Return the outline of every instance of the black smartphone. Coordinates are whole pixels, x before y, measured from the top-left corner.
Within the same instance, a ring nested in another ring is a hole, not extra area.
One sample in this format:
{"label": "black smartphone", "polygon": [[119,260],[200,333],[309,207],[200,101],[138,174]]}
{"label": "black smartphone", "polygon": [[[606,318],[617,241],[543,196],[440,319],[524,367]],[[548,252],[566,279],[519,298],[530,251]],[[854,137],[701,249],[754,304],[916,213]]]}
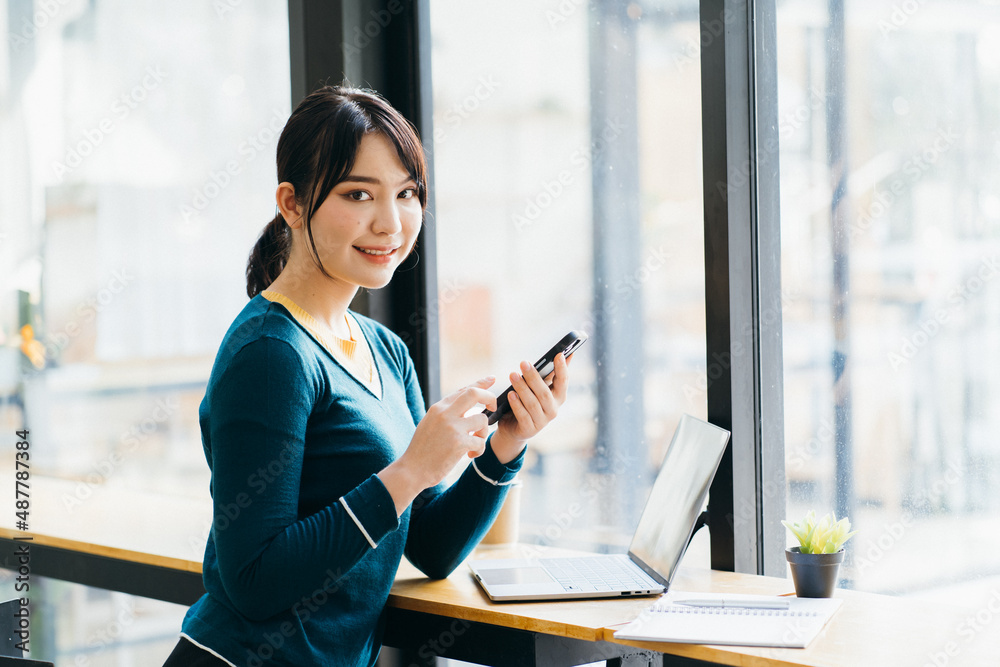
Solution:
{"label": "black smartphone", "polygon": [[[572,331],[567,334],[533,365],[543,379],[552,373],[554,369],[554,359],[561,352],[567,358],[588,339],[588,335],[581,331]],[[508,393],[513,390],[513,386],[509,386],[497,399],[497,407],[495,411],[484,410],[483,414],[487,414],[489,425],[496,424],[510,409],[507,397]]]}

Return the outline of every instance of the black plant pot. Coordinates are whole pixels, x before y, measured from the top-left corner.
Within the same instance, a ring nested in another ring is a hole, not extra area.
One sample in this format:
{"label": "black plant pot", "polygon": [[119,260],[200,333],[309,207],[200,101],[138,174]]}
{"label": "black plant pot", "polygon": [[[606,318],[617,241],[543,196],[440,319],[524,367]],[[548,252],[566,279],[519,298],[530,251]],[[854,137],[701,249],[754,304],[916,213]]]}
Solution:
{"label": "black plant pot", "polygon": [[792,576],[797,597],[804,598],[831,598],[836,585],[840,565],[844,559],[845,553],[843,549],[835,553],[829,554],[802,554],[799,547],[786,548],[786,558],[790,565]]}

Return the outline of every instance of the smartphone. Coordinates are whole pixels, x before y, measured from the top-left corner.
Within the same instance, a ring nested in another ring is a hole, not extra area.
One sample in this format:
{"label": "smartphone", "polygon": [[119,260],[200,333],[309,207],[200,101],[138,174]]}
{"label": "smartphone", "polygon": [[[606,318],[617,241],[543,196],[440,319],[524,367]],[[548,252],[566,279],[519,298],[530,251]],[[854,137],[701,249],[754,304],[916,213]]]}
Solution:
{"label": "smartphone", "polygon": [[[554,371],[554,359],[561,351],[567,359],[575,351],[588,339],[588,335],[581,331],[572,331],[567,334],[533,365],[543,379]],[[488,424],[493,425],[511,410],[507,397],[508,393],[513,390],[513,386],[509,386],[497,399],[497,407],[495,411],[484,410],[483,414],[488,415]]]}

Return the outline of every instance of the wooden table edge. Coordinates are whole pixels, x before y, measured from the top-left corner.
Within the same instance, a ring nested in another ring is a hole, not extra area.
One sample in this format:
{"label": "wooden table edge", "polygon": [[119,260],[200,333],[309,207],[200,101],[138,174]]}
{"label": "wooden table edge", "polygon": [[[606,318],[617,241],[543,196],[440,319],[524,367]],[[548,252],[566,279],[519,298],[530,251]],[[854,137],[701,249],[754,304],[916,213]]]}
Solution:
{"label": "wooden table edge", "polygon": [[[603,639],[611,643],[647,650],[672,656],[695,659],[719,665],[726,665],[732,667],[802,667],[806,664],[798,660],[787,660],[779,656],[757,656],[740,651],[749,647],[689,643],[657,642],[617,639],[613,636],[618,627],[604,628]],[[804,649],[774,647],[770,650],[777,652],[789,651],[801,658],[801,653]]]}
{"label": "wooden table edge", "polygon": [[202,562],[97,544],[28,531],[15,530],[8,527],[0,527],[0,538],[10,540],[23,541],[29,544],[36,544],[67,551],[103,557],[197,574],[202,574]]}
{"label": "wooden table edge", "polygon": [[398,609],[446,617],[494,626],[587,641],[602,641],[605,635],[605,627],[589,627],[533,618],[530,623],[524,622],[524,617],[504,612],[502,603],[496,603],[496,609],[476,608],[454,603],[413,599],[404,595],[390,592],[386,605]]}

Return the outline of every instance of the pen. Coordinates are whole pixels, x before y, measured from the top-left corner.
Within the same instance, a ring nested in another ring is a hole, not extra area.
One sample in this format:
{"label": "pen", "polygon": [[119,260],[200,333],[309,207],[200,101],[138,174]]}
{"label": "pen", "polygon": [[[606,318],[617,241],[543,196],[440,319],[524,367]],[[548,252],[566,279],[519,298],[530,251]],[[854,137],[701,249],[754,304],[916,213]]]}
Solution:
{"label": "pen", "polygon": [[684,599],[673,601],[677,604],[694,607],[711,607],[734,608],[757,609],[789,609],[789,604],[787,600],[744,600],[722,599]]}

